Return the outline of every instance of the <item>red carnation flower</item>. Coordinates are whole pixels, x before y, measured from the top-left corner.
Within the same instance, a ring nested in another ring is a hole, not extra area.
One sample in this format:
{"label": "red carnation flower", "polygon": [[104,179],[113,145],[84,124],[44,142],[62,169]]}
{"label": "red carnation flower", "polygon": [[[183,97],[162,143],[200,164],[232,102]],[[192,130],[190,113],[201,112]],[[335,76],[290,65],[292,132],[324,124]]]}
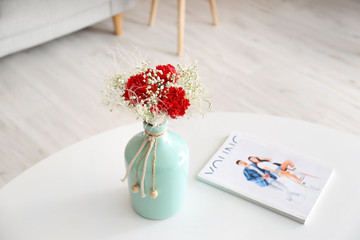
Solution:
{"label": "red carnation flower", "polygon": [[151,111],[158,113],[165,112],[172,118],[174,119],[179,116],[184,116],[186,111],[190,105],[190,104],[189,100],[185,98],[185,94],[186,94],[184,89],[180,87],[179,88],[171,87],[169,88],[171,89],[165,89],[163,93],[163,97],[162,97],[157,105],[152,107]]}
{"label": "red carnation flower", "polygon": [[[144,78],[144,73],[141,73],[130,77],[127,83],[125,90],[124,96],[125,100],[130,100],[133,105],[137,103],[142,99],[144,99],[148,97],[146,92],[147,90],[147,86],[149,85],[147,82],[147,78]],[[135,97],[135,99],[132,98]]]}
{"label": "red carnation flower", "polygon": [[[162,75],[161,73],[158,73],[158,76],[166,82],[171,81],[172,81],[171,78],[173,75],[178,76],[178,74],[174,66],[170,64],[166,64],[168,65],[160,65],[156,66],[156,69],[162,71]],[[169,72],[170,74],[168,78],[168,76]],[[176,77],[175,80],[174,82],[176,82]]]}

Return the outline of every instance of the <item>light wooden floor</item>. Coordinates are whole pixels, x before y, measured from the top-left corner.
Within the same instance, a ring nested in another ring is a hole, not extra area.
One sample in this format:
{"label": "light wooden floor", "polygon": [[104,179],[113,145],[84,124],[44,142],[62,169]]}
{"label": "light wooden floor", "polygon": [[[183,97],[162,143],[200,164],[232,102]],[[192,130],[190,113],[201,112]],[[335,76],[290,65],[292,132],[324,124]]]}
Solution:
{"label": "light wooden floor", "polygon": [[[185,50],[189,58],[198,60],[203,82],[207,85],[214,104],[213,111],[235,111],[267,114],[305,120],[355,134],[360,135],[360,1],[350,0],[339,1],[335,0],[218,0],[219,27],[211,26],[211,15],[207,0],[187,0]],[[126,112],[109,113],[101,104],[100,95],[105,74],[113,69],[108,51],[132,54],[136,49],[155,63],[176,63],[184,59],[177,57],[177,21],[176,0],[160,0],[156,24],[150,28],[147,23],[149,17],[150,1],[139,0],[135,9],[125,13],[123,37],[112,36],[112,22],[108,20],[78,32],[31,49],[0,59],[0,186],[4,185],[25,170],[47,156],[78,141],[103,131],[134,122],[134,118]]]}

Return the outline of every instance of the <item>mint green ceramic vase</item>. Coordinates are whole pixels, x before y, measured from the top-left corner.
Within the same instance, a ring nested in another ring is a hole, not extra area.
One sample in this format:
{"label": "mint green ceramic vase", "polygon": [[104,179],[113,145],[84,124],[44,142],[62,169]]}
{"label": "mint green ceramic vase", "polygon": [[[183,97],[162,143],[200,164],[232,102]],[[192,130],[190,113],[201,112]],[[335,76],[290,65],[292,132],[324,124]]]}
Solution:
{"label": "mint green ceramic vase", "polygon": [[[140,215],[149,219],[164,219],[173,215],[179,211],[184,204],[186,196],[189,159],[189,151],[186,142],[178,135],[167,130],[167,123],[155,127],[144,122],[144,131],[135,135],[128,143],[125,150],[125,163],[127,169],[131,165],[131,169],[127,178],[132,205],[135,211]],[[153,145],[150,151],[148,150],[152,141],[146,141],[153,135]],[[142,175],[144,175],[143,188],[143,195],[141,192],[141,184]],[[149,151],[145,169],[143,170],[145,159],[148,151]],[[134,157],[143,144],[143,148],[136,158]],[[154,150],[156,149],[155,162],[154,159]],[[144,146],[144,139],[146,143]],[[130,164],[134,160],[132,165]]]}

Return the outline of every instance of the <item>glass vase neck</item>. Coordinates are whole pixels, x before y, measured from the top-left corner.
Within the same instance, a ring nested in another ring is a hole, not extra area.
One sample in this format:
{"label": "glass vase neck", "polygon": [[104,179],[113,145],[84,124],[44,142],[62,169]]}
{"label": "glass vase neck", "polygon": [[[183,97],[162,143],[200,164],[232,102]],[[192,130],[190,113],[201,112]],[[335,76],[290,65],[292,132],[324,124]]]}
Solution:
{"label": "glass vase neck", "polygon": [[144,129],[149,132],[158,133],[163,131],[167,129],[167,121],[162,124],[158,126],[153,126],[153,125],[148,123],[144,121],[143,124]]}

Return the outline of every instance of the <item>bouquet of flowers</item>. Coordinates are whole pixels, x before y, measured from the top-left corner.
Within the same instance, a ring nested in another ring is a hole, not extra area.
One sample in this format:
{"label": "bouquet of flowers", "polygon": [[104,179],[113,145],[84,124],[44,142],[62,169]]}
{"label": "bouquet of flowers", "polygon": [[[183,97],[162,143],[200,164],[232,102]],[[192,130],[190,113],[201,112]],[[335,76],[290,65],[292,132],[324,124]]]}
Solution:
{"label": "bouquet of flowers", "polygon": [[111,112],[114,107],[125,107],[132,111],[140,118],[144,121],[155,126],[162,125],[167,119],[176,119],[189,114],[195,109],[202,113],[207,108],[211,108],[211,103],[207,100],[204,85],[199,82],[199,76],[196,64],[186,65],[178,65],[176,69],[172,64],[163,65],[159,65],[154,68],[149,68],[150,62],[142,62],[142,65],[136,67],[136,72],[131,74],[125,73],[118,73],[111,76],[106,80],[106,88],[104,91],[104,95],[105,104],[111,107]]}

